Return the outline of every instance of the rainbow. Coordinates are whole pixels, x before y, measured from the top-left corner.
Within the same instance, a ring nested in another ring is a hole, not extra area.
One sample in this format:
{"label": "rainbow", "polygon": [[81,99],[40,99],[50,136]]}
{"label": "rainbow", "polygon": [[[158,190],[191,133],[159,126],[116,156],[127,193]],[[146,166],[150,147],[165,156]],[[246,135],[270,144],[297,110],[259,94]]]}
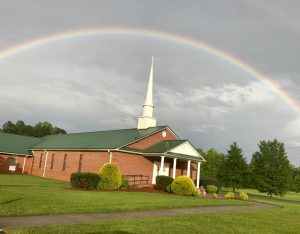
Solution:
{"label": "rainbow", "polygon": [[277,83],[256,69],[240,59],[228,53],[196,39],[190,37],[167,32],[165,32],[154,30],[137,28],[115,27],[109,27],[107,28],[95,28],[75,30],[44,36],[9,47],[0,51],[0,60],[30,49],[57,41],[81,37],[111,35],[119,35],[142,36],[174,42],[182,45],[191,47],[209,54],[225,61],[237,67],[241,70],[247,73],[253,77],[261,81],[269,87],[278,95],[293,109],[300,114],[300,107],[298,104],[287,92],[283,91]]}

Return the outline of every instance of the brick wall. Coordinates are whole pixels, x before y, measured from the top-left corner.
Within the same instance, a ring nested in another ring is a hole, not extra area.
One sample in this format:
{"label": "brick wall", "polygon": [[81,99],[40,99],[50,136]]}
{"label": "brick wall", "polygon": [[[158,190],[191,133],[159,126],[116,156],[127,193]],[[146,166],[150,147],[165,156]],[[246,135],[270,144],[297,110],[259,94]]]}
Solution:
{"label": "brick wall", "polygon": [[[144,139],[138,141],[130,145],[128,145],[128,147],[136,149],[144,149],[150,147],[150,146],[163,140],[172,140],[177,139],[175,135],[168,129],[165,129],[150,136]],[[162,132],[164,131],[166,132],[166,136],[164,137],[162,136]]]}
{"label": "brick wall", "polygon": [[[82,155],[82,161],[81,172],[92,172],[97,173],[103,164],[109,162],[109,156],[108,152],[102,152],[56,151],[49,151],[48,156],[45,173],[45,177],[50,178],[67,181],[70,179],[70,175],[74,172],[78,172],[80,155]],[[140,155],[121,152],[112,152],[112,162],[117,164],[120,168],[122,175],[141,175],[150,177],[148,183],[152,185],[153,167],[154,160],[160,162],[160,157],[144,157]],[[34,151],[34,161],[32,169],[32,174],[38,176],[43,176],[46,157],[46,153],[42,151]],[[183,161],[177,160],[177,169],[176,176],[182,175],[186,175],[187,167],[187,163]],[[170,163],[170,171],[169,175],[172,176],[173,159],[165,158],[165,162]],[[191,170],[192,178],[195,179],[196,168],[195,164],[191,164]],[[67,155],[65,168],[63,171],[64,159],[64,155]],[[44,155],[40,158],[42,153]],[[53,164],[52,161],[52,156],[53,158]]]}
{"label": "brick wall", "polygon": [[[2,173],[6,173],[10,172],[9,170],[9,166],[13,157],[15,157],[17,161],[16,168],[16,173],[22,173],[25,156],[18,155],[0,154],[0,172]],[[33,157],[27,157],[26,161],[25,162],[24,174],[28,174],[30,171],[32,161]]]}

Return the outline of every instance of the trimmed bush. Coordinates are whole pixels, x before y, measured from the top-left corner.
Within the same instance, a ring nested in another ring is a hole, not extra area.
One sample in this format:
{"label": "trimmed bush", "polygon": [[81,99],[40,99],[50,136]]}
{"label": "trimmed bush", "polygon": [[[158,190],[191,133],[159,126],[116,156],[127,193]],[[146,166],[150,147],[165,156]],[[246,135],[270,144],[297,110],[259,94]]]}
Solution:
{"label": "trimmed bush", "polygon": [[100,184],[99,182],[98,187],[99,189],[110,190],[114,190],[119,189],[122,183],[122,179],[121,175],[120,170],[117,164],[113,163],[107,163],[103,165],[99,172],[100,180]]}
{"label": "trimmed bush", "polygon": [[98,184],[100,181],[100,177],[98,174],[94,173],[83,172],[79,172],[77,173],[72,173],[70,179],[70,181],[72,188],[89,189],[96,189]]}
{"label": "trimmed bush", "polygon": [[121,187],[119,188],[126,189],[129,187],[129,183],[127,178],[122,177]]}
{"label": "trimmed bush", "polygon": [[166,189],[166,192],[172,193],[171,184],[169,184]]}
{"label": "trimmed bush", "polygon": [[168,185],[172,184],[173,180],[174,180],[173,178],[168,176],[165,176],[161,175],[163,176],[157,176],[156,179],[156,187],[158,190],[167,191],[167,189]]}
{"label": "trimmed bush", "polygon": [[200,193],[198,189],[196,187],[192,194],[192,196],[196,196],[194,197],[200,196]]}
{"label": "trimmed bush", "polygon": [[244,200],[244,201],[248,200],[248,195],[244,192],[240,192],[239,194],[239,198],[240,200]]}
{"label": "trimmed bush", "polygon": [[232,192],[227,192],[224,197],[226,199],[234,199],[234,193]]}
{"label": "trimmed bush", "polygon": [[192,179],[187,176],[179,176],[172,182],[171,187],[172,192],[179,195],[193,195],[194,192],[196,188],[194,183]]}
{"label": "trimmed bush", "polygon": [[200,186],[203,186],[203,188],[207,189],[207,186],[210,185],[215,185],[218,189],[217,193],[221,187],[221,185],[216,179],[210,178],[202,178],[204,179],[200,179]]}
{"label": "trimmed bush", "polygon": [[217,199],[218,197],[217,193],[212,193],[211,196],[212,199]]}
{"label": "trimmed bush", "polygon": [[208,185],[206,189],[210,194],[217,193],[218,189],[217,186],[213,185]]}

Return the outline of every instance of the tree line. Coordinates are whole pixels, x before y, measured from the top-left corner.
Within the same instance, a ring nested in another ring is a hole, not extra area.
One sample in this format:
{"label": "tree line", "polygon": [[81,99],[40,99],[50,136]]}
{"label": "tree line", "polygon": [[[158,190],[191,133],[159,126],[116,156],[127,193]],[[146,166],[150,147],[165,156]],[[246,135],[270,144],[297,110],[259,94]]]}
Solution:
{"label": "tree line", "polygon": [[3,124],[2,129],[0,129],[0,131],[8,133],[37,137],[42,137],[47,135],[62,134],[66,134],[66,131],[63,129],[52,125],[51,123],[47,122],[38,122],[37,124],[33,125],[25,124],[24,121],[20,120],[15,123],[11,122],[13,121],[8,121]]}
{"label": "tree line", "polygon": [[236,189],[243,188],[252,188],[256,189],[260,192],[267,193],[271,198],[273,195],[284,196],[288,190],[293,191],[300,192],[300,167],[296,167],[291,164],[287,156],[284,145],[284,144],[275,139],[271,141],[260,141],[258,145],[258,150],[252,154],[252,158],[249,165],[244,157],[242,149],[235,143],[231,144],[226,154],[220,153],[214,149],[210,149],[206,152],[198,148],[199,153],[205,158],[207,162],[201,164],[201,178],[211,178],[215,179],[224,186],[233,188],[232,189],[234,193]]}

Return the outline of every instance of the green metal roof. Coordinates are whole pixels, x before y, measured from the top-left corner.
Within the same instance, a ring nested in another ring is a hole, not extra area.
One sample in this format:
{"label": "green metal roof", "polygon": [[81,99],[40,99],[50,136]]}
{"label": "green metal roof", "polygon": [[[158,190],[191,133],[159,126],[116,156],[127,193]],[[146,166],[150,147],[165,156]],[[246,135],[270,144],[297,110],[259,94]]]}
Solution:
{"label": "green metal roof", "polygon": [[0,133],[0,152],[5,153],[15,154],[32,155],[32,153],[29,149],[30,147],[40,141],[41,141],[41,138],[32,137],[7,133],[1,132]]}
{"label": "green metal roof", "polygon": [[116,149],[122,147],[156,132],[166,128],[166,126],[159,126],[157,127],[152,127],[145,129],[129,129],[113,130],[92,132],[82,133],[77,133],[57,135],[51,135],[43,137],[41,142],[31,147],[33,149]]}
{"label": "green metal roof", "polygon": [[174,148],[187,141],[188,140],[163,140],[151,146],[150,147],[143,150],[143,153],[165,153]]}

